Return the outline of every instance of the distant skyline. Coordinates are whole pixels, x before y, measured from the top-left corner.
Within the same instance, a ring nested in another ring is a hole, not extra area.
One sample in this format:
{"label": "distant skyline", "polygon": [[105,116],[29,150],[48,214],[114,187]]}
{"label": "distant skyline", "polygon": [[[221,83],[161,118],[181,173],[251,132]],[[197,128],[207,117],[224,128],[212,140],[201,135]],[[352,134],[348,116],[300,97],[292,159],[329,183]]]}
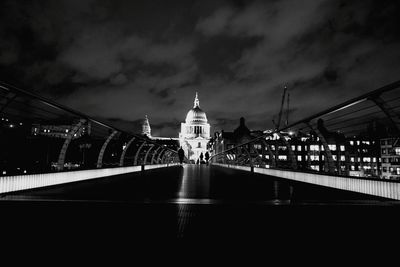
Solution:
{"label": "distant skyline", "polygon": [[290,95],[290,121],[294,121],[399,79],[400,67],[400,4],[396,1],[330,1],[326,0],[238,1],[163,1],[61,0],[57,1],[43,0],[27,1],[5,0],[0,2],[0,80],[37,93],[94,117],[109,120],[116,125],[140,133],[142,120],[148,114],[153,136],[177,137],[181,123],[192,105],[197,90],[201,107],[206,112],[212,132],[222,130],[231,131],[238,126],[240,117],[245,117],[247,126],[254,130],[263,130],[272,127],[272,117],[278,113],[283,86],[287,84]]}

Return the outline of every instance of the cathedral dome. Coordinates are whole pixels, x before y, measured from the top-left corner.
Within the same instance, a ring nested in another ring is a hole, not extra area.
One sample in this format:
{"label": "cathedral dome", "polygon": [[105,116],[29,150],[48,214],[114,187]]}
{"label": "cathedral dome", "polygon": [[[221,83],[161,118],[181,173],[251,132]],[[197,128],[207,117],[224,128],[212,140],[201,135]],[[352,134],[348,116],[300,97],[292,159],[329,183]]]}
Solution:
{"label": "cathedral dome", "polygon": [[206,114],[199,106],[199,102],[197,92],[194,103],[194,106],[187,114],[185,122],[188,124],[197,123],[203,124],[207,123],[207,119]]}

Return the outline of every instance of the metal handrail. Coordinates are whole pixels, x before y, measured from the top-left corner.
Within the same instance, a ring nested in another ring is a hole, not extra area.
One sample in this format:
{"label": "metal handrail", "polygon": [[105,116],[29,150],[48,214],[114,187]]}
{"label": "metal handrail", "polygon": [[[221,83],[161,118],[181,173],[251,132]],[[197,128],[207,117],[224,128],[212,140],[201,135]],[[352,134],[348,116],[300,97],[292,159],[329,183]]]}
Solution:
{"label": "metal handrail", "polygon": [[368,100],[372,97],[381,95],[382,93],[390,91],[396,89],[400,87],[400,80],[394,82],[359,96],[351,99],[340,104],[336,105],[318,113],[302,119],[298,120],[298,121],[286,126],[279,129],[276,129],[272,132],[261,135],[247,142],[237,145],[232,148],[225,150],[211,156],[210,160],[215,157],[243,146],[249,144],[253,143],[258,140],[262,139],[275,133],[284,131],[294,127],[295,126],[303,123],[307,123],[316,118],[333,113],[348,107]]}
{"label": "metal handrail", "polygon": [[100,125],[115,131],[126,133],[135,137],[140,140],[145,141],[152,144],[165,147],[165,149],[177,154],[177,151],[162,145],[161,145],[154,141],[137,134],[125,131],[118,128],[100,120],[91,117],[85,114],[55,102],[54,101],[44,97],[37,94],[0,81],[0,89],[8,91],[16,92],[16,93],[31,97],[32,98],[38,100],[42,103],[56,109],[69,113]]}

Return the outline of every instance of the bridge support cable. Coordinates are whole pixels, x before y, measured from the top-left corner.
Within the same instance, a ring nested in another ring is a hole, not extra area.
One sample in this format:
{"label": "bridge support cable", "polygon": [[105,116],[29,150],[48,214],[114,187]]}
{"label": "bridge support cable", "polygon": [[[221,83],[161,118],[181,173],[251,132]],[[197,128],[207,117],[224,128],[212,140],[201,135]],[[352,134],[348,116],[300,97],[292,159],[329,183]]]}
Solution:
{"label": "bridge support cable", "polygon": [[[254,144],[250,144],[250,151],[249,151],[251,156],[250,157],[252,160],[251,166],[254,166],[255,163],[260,163],[257,165],[261,165],[262,164],[263,156],[261,155],[260,157],[260,153],[254,146],[257,143],[252,143]],[[262,154],[263,152],[264,151],[261,151]],[[253,152],[253,157],[252,155]]]}
{"label": "bridge support cable", "polygon": [[157,162],[155,163],[160,164],[161,162],[161,157],[164,152],[165,154],[166,149],[164,149],[166,148],[162,149],[158,155],[157,160]]}
{"label": "bridge support cable", "polygon": [[[238,156],[242,159],[241,160],[237,162],[240,164],[241,162],[245,162],[243,163],[246,164],[246,160],[248,159],[251,166],[252,166],[252,161],[251,156],[248,150],[243,146],[241,146],[239,150],[240,152],[240,156]],[[244,150],[244,154],[243,152]]]}
{"label": "bridge support cable", "polygon": [[270,162],[271,167],[275,167],[276,165],[276,161],[274,160],[276,160],[273,153],[272,152],[270,145],[263,139],[261,141],[264,145],[264,146],[267,151],[269,156]]}
{"label": "bridge support cable", "polygon": [[392,124],[395,130],[397,135],[400,136],[400,116],[394,112],[392,108],[390,107],[388,103],[387,103],[379,96],[374,96],[376,97],[371,97],[370,100],[374,102],[382,111],[388,118],[389,120]]}
{"label": "bridge support cable", "polygon": [[[328,166],[328,172],[331,173],[335,173],[335,166],[331,150],[330,149],[326,139],[325,138],[323,134],[319,131],[318,127],[314,127],[308,122],[306,122],[307,125],[311,130],[312,131],[316,133],[321,141],[322,145],[323,145]],[[310,155],[308,157],[310,160]]]}
{"label": "bridge support cable", "polygon": [[279,132],[277,132],[277,133],[281,140],[283,140],[283,141],[286,146],[288,151],[288,155],[290,159],[291,163],[291,167],[293,170],[297,170],[297,160],[295,155],[292,149],[290,144],[283,135]]}
{"label": "bridge support cable", "polygon": [[14,95],[11,94],[13,94],[12,92],[8,92],[8,95],[10,95],[10,98],[6,97],[6,101],[5,102],[0,109],[0,114],[2,114],[5,109],[15,100],[18,95],[19,94],[14,93]]}
{"label": "bridge support cable", "polygon": [[86,121],[85,119],[80,119],[78,123],[73,127],[71,131],[69,131],[61,149],[60,152],[57,163],[57,170],[62,171],[64,168],[64,166],[66,154],[68,147],[74,136]]}
{"label": "bridge support cable", "polygon": [[[147,164],[147,160],[148,156],[151,151],[155,146],[154,144],[150,146],[145,155],[144,159],[143,164]],[[151,162],[150,163],[151,165]]]}
{"label": "bridge support cable", "polygon": [[138,158],[141,150],[146,143],[146,141],[143,141],[143,142],[139,147],[135,155],[134,160],[134,165],[138,165]]}
{"label": "bridge support cable", "polygon": [[156,156],[159,150],[163,148],[160,146],[153,152],[153,153],[152,155],[150,164],[154,164],[158,162],[155,162]]}
{"label": "bridge support cable", "polygon": [[165,160],[166,162],[167,158],[168,160],[171,153],[171,151],[166,151],[162,157],[161,159],[161,163],[164,164],[165,164]]}
{"label": "bridge support cable", "polygon": [[113,131],[107,138],[105,142],[103,144],[98,156],[97,164],[97,168],[101,168],[103,164],[103,159],[104,153],[109,143],[112,139],[118,132],[119,131]]}
{"label": "bridge support cable", "polygon": [[134,137],[132,137],[128,142],[123,150],[121,155],[120,160],[119,166],[123,166],[124,164],[125,156],[130,146],[136,138]]}

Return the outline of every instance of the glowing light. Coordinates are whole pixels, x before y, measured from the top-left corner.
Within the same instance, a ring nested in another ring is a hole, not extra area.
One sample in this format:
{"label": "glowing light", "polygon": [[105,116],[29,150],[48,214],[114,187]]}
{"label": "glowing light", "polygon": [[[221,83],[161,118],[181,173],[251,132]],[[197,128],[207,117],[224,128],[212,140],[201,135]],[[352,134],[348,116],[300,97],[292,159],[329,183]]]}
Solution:
{"label": "glowing light", "polygon": [[14,128],[14,125],[12,124],[9,125],[10,128]]}
{"label": "glowing light", "polygon": [[[2,184],[0,179],[0,193],[9,192],[13,191],[33,188],[37,188],[45,186],[74,182],[105,177],[122,174],[141,171],[141,166],[131,166],[129,167],[109,168],[103,169],[83,170],[75,171],[71,171],[56,173],[34,174],[11,176],[6,177],[5,182]],[[156,165],[146,165],[145,169],[163,168],[164,167],[174,166],[176,164],[158,164]],[[3,175],[7,174],[6,171],[2,171]],[[23,172],[26,173],[26,170]]]}

